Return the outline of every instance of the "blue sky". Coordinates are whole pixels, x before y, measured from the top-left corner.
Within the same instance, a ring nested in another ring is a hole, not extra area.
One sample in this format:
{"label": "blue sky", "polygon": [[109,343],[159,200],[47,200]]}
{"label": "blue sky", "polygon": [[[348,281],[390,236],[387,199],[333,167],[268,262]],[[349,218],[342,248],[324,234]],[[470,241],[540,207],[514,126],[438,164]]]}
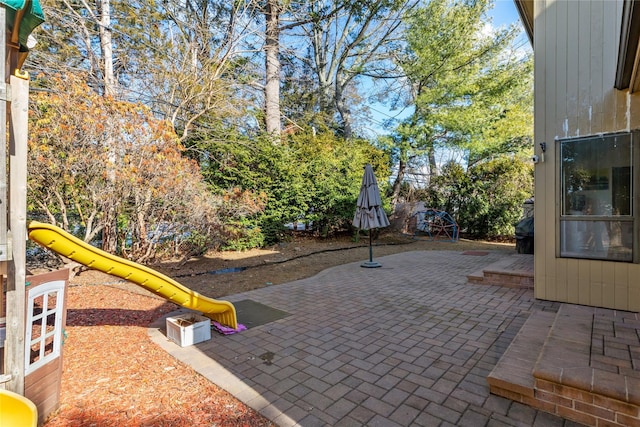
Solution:
{"label": "blue sky", "polygon": [[499,26],[504,25],[508,25],[519,20],[519,17],[513,0],[496,0],[495,3],[494,8],[491,14],[493,18],[494,25]]}
{"label": "blue sky", "polygon": [[513,0],[495,0],[494,7],[490,14],[493,20],[493,25],[497,27],[510,25],[516,23],[521,29],[521,33],[518,38],[518,42],[522,42],[528,45],[529,41],[521,22]]}

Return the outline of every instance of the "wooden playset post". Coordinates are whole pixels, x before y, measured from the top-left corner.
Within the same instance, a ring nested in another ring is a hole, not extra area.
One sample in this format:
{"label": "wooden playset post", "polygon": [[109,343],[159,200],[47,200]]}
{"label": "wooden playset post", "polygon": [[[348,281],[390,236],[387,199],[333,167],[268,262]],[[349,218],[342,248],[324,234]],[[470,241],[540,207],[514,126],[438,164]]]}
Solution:
{"label": "wooden playset post", "polygon": [[[0,85],[0,273],[6,280],[6,337],[4,349],[5,361],[5,369],[0,378],[0,387],[24,395],[25,349],[25,314],[26,244],[27,144],[29,83],[28,74],[22,74],[19,69],[25,55],[21,56],[19,36],[20,27],[25,11],[30,9],[31,2],[27,0],[21,10],[15,11],[13,22],[8,27],[6,6],[0,6],[0,26],[8,30],[0,32],[0,58],[4,57],[5,61],[0,61],[0,75],[4,76],[4,81]],[[9,145],[6,139],[8,123],[9,129]],[[8,174],[6,168],[7,163],[9,167]]]}
{"label": "wooden playset post", "polygon": [[[7,174],[6,161],[7,157],[6,132],[6,120],[0,120],[0,245],[8,242],[7,235]],[[6,327],[6,302],[4,296],[6,272],[7,270],[7,256],[0,255],[0,327]],[[6,84],[0,84],[0,117],[6,117],[6,112],[7,90]],[[6,32],[0,32],[0,57],[5,57],[6,45]],[[6,28],[6,9],[0,6],[0,25]],[[0,75],[5,75],[6,64],[0,61]],[[5,246],[0,251],[5,254],[10,253]],[[4,366],[0,366],[0,375],[4,373]],[[0,338],[0,340],[4,340],[4,334]],[[5,343],[0,343],[3,347]]]}

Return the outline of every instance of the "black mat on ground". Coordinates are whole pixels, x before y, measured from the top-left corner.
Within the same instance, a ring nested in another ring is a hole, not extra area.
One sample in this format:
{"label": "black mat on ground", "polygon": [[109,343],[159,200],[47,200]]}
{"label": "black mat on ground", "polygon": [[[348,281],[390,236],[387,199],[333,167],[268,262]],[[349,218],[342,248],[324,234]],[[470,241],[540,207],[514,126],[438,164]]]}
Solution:
{"label": "black mat on ground", "polygon": [[270,307],[255,301],[247,299],[233,303],[236,311],[238,322],[248,328],[250,328],[262,325],[281,319],[290,315],[290,314],[284,311]]}

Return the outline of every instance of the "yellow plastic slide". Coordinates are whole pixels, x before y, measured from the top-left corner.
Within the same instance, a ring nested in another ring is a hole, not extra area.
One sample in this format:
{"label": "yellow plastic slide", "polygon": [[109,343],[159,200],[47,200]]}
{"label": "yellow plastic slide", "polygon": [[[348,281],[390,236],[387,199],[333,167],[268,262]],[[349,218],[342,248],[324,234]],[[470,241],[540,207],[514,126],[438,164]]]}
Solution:
{"label": "yellow plastic slide", "polygon": [[21,395],[4,389],[0,389],[0,425],[4,426],[21,427],[37,427],[38,421],[38,414],[36,405],[32,401]]}
{"label": "yellow plastic slide", "polygon": [[154,270],[144,266],[108,253],[88,244],[63,230],[53,225],[33,221],[28,224],[28,235],[30,239],[51,250],[61,255],[86,266],[130,281],[183,307],[201,312],[209,318],[234,329],[238,328],[236,312],[232,303],[206,297],[184,286],[170,278]]}

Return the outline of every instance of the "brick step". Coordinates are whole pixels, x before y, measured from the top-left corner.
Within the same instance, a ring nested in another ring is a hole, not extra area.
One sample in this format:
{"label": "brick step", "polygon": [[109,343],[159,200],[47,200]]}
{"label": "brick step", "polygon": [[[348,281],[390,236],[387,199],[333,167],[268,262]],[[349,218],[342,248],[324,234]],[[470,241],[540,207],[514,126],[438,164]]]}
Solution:
{"label": "brick step", "polygon": [[507,287],[533,289],[534,284],[533,263],[533,255],[512,255],[496,262],[467,276],[468,284],[474,284],[493,285]]}
{"label": "brick step", "polygon": [[[610,365],[599,362],[608,358],[597,358],[599,353],[614,354],[619,343],[596,338],[596,322],[606,320],[619,325],[612,326],[611,337],[616,333],[612,330],[619,328],[621,324],[633,326],[638,314],[576,305],[563,304],[560,308],[556,319],[533,371],[536,394],[536,399],[553,409],[554,414],[590,426],[640,426],[640,379],[636,370],[615,369],[616,364],[622,366],[622,360],[610,357]],[[640,352],[637,337],[634,345],[628,346],[626,352],[631,353]],[[606,341],[603,348],[598,348],[598,341]]]}
{"label": "brick step", "polygon": [[556,316],[554,312],[537,311],[532,313],[487,378],[491,393],[533,406],[535,382],[533,372],[539,355]]}
{"label": "brick step", "polygon": [[[558,416],[590,426],[640,426],[640,379],[635,371],[614,371],[603,369],[607,366],[594,364],[596,351],[607,353],[605,340],[605,349],[595,349],[593,342],[596,322],[617,322],[627,328],[635,328],[638,314],[566,304],[562,304],[558,313],[540,312],[532,313],[487,379],[491,393],[508,398]],[[640,345],[636,345],[628,352],[640,352]],[[611,367],[617,362],[612,358]]]}

